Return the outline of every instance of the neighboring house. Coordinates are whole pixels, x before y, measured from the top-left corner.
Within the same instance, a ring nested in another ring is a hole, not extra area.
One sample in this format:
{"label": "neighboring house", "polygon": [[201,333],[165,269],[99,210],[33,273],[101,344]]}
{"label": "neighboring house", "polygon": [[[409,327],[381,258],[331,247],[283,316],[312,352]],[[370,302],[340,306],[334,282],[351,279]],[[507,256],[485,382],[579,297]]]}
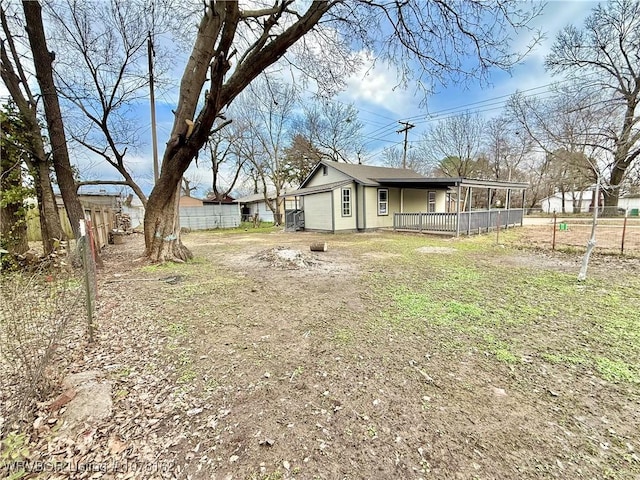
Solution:
{"label": "neighboring house", "polygon": [[[256,213],[260,221],[274,222],[274,216],[272,211],[267,204],[264,193],[259,193],[239,198],[237,201],[240,204],[242,217],[242,221],[248,221],[253,219]],[[270,202],[275,202],[276,196],[274,192],[270,192],[266,195]],[[281,216],[284,216],[284,206],[282,206]]]}
{"label": "neighboring house", "polygon": [[[581,192],[566,192],[564,195],[564,213],[587,213],[592,211],[593,190],[588,190]],[[618,209],[626,211],[628,214],[637,216],[640,211],[640,194],[628,194],[620,197],[618,201]],[[562,202],[562,194],[558,192],[553,195],[542,199],[540,204],[543,212],[548,213],[563,213]],[[602,206],[603,201],[601,196],[600,205]]]}
{"label": "neighboring house", "polygon": [[[507,182],[484,181],[460,178],[429,178],[408,169],[404,169],[321,161],[298,189],[287,194],[286,228],[331,232],[346,231],[363,231],[381,228],[443,232],[455,234],[491,228],[499,222],[507,224],[522,223],[522,209],[510,209],[512,189],[524,192],[526,184]],[[492,190],[503,189],[508,191],[507,209],[495,210],[471,211],[472,207],[468,199],[473,198],[472,191],[478,188],[487,191],[490,199]],[[500,219],[498,212],[509,211]],[[469,211],[461,212],[466,207]]]}
{"label": "neighboring house", "polygon": [[623,209],[631,216],[640,216],[640,194],[628,194],[620,197],[618,203],[618,207]]}
{"label": "neighboring house", "polygon": [[227,196],[221,200],[210,198],[200,199],[184,195],[180,197],[179,206],[180,224],[181,228],[192,230],[204,230],[222,228],[234,228],[240,225],[240,213],[239,204],[231,197]]}
{"label": "neighboring house", "polygon": [[[587,191],[564,192],[564,213],[586,213],[591,210],[593,194],[593,190],[585,190]],[[563,195],[561,192],[557,192],[550,196],[543,198],[540,202],[542,211],[546,213],[551,213],[555,212],[559,213],[563,213]]]}
{"label": "neighboring house", "polygon": [[222,228],[234,228],[240,225],[241,218],[239,205],[235,200],[230,197],[220,200],[205,199],[198,202],[192,202],[187,199],[184,204],[182,196],[179,211],[181,227],[192,230],[202,230]]}
{"label": "neighboring house", "polygon": [[182,195],[179,200],[179,206],[182,207],[199,207],[203,206],[203,200],[198,198],[184,195]]}

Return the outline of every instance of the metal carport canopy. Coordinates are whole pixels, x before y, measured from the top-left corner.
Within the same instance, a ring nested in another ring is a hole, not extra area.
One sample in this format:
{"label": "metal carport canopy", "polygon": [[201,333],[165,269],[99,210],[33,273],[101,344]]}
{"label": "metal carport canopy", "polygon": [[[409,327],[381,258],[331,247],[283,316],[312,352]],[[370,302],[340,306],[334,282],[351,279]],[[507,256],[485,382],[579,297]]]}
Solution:
{"label": "metal carport canopy", "polygon": [[374,180],[382,186],[405,188],[419,188],[423,189],[449,187],[480,187],[498,189],[525,189],[529,187],[529,183],[511,182],[492,180],[469,179],[462,177],[444,177],[440,178],[408,178],[404,179],[390,178],[378,178]]}

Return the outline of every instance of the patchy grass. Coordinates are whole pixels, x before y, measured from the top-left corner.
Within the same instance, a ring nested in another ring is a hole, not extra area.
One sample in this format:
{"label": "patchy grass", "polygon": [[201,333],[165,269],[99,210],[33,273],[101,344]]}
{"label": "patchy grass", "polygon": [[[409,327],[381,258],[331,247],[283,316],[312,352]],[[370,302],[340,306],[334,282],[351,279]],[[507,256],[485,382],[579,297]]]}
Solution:
{"label": "patchy grass", "polygon": [[[271,222],[260,222],[258,226],[254,226],[253,222],[242,222],[238,227],[225,229],[217,229],[206,231],[206,234],[221,235],[248,234],[261,234],[278,232],[283,230],[284,226],[276,226]],[[201,234],[205,232],[197,232]]]}
{"label": "patchy grass", "polygon": [[[637,314],[637,300],[640,278],[626,276],[619,282],[608,278],[606,284],[593,275],[584,285],[576,281],[575,274],[500,264],[500,258],[512,254],[511,249],[495,249],[490,235],[456,241],[402,235],[396,243],[384,246],[395,252],[402,252],[402,272],[375,273],[364,280],[374,286],[377,303],[383,312],[380,317],[372,319],[372,324],[387,327],[400,332],[429,336],[434,330],[451,341],[458,338],[469,348],[476,347],[491,352],[497,361],[514,365],[527,356],[553,363],[594,369],[603,379],[619,382],[635,382],[639,379],[636,363],[640,356],[640,318]],[[426,255],[416,252],[417,247],[426,245],[455,247],[455,252],[447,255]]]}

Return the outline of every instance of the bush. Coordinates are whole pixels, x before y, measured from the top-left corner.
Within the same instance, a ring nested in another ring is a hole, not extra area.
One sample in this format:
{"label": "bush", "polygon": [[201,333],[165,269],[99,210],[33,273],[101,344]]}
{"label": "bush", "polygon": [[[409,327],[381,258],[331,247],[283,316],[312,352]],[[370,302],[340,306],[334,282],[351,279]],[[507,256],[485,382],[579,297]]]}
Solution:
{"label": "bush", "polygon": [[0,276],[0,438],[5,437],[7,425],[13,429],[23,422],[28,421],[35,408],[37,402],[46,398],[50,394],[56,377],[50,367],[57,347],[83,298],[82,285],[70,271],[60,270],[42,269],[32,273],[16,272],[6,272]]}

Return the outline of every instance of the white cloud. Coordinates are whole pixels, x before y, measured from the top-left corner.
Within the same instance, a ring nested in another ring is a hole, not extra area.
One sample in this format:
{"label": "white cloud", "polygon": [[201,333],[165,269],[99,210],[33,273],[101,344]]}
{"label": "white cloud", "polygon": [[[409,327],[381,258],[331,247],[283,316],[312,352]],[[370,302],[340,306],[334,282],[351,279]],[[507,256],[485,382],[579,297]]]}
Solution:
{"label": "white cloud", "polygon": [[388,63],[380,61],[374,61],[366,52],[359,52],[362,62],[361,68],[347,79],[347,89],[338,96],[341,101],[350,102],[355,102],[357,107],[368,108],[380,108],[389,115],[400,118],[411,113],[418,102],[411,92],[400,87],[396,69]]}

